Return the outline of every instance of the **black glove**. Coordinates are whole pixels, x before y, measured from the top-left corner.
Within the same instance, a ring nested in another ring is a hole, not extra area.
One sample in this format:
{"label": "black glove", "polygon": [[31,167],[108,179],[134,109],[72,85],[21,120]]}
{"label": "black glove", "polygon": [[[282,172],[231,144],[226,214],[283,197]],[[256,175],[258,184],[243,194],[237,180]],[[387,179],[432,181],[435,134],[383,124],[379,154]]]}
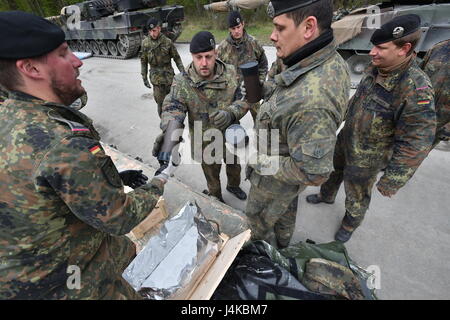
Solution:
{"label": "black glove", "polygon": [[157,136],[154,142],[153,148],[152,150],[152,154],[154,157],[158,157],[158,155],[162,146],[163,142],[164,142],[164,138],[165,134],[163,133],[161,133],[161,134]]}
{"label": "black glove", "polygon": [[215,127],[216,127],[221,130],[223,130],[227,128],[234,120],[234,115],[230,112],[223,110],[219,110],[210,115],[210,119]]}
{"label": "black glove", "polygon": [[124,184],[134,189],[146,184],[148,179],[147,175],[142,174],[142,170],[127,170],[119,173],[120,176]]}
{"label": "black glove", "polygon": [[143,78],[144,85],[149,88],[151,88],[151,85],[149,83],[147,78]]}

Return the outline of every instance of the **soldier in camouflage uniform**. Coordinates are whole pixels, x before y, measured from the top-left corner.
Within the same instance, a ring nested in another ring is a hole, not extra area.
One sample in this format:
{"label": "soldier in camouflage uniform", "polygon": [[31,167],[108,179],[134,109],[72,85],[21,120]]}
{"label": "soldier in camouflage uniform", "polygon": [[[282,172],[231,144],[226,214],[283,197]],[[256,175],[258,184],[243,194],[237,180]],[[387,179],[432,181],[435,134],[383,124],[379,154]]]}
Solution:
{"label": "soldier in camouflage uniform", "polygon": [[[247,62],[256,61],[258,62],[259,79],[262,84],[265,81],[268,69],[268,62],[264,50],[257,40],[245,31],[245,24],[239,12],[237,11],[231,11],[228,17],[229,36],[218,45],[218,58],[227,64],[235,66],[238,76],[238,82],[240,85],[243,81],[243,76],[239,66]],[[259,102],[250,105],[250,111],[254,120],[256,119],[256,115],[260,105]]]}
{"label": "soldier in camouflage uniform", "polygon": [[161,27],[158,20],[152,17],[147,23],[149,36],[142,41],[140,54],[141,64],[141,73],[145,86],[151,89],[151,87],[148,81],[148,66],[150,66],[149,75],[151,84],[153,85],[153,94],[158,107],[158,114],[161,118],[162,106],[164,99],[170,90],[174,75],[174,71],[171,62],[172,58],[174,60],[180,72],[185,72],[184,67],[181,59],[174,45],[171,40],[161,33]]}
{"label": "soldier in camouflage uniform", "polygon": [[[297,212],[298,196],[307,186],[317,186],[326,181],[332,170],[332,157],[336,139],[336,131],[340,125],[344,116],[350,89],[350,80],[347,65],[337,52],[333,40],[333,32],[331,28],[332,4],[329,0],[287,2],[279,0],[270,2],[268,12],[272,16],[275,28],[270,37],[277,49],[277,56],[282,59],[286,69],[274,77],[275,86],[270,85],[271,91],[266,93],[257,118],[255,127],[260,144],[265,138],[262,129],[267,130],[271,136],[267,138],[267,150],[259,149],[257,162],[248,164],[247,173],[251,186],[246,212],[254,240],[264,240],[280,248],[288,246],[294,230]],[[279,136],[279,150],[272,150],[268,142],[277,131]],[[276,162],[280,163],[274,174],[267,174],[267,164]],[[310,27],[307,33],[301,26],[305,24]]]}
{"label": "soldier in camouflage uniform", "polygon": [[384,196],[391,197],[410,179],[428,153],[435,136],[436,124],[436,114],[434,106],[433,91],[429,78],[417,65],[415,61],[414,47],[420,39],[420,18],[416,15],[403,15],[395,18],[384,25],[373,34],[371,41],[375,45],[370,54],[373,58],[372,66],[368,68],[355,94],[350,101],[344,128],[339,134],[334,156],[334,171],[327,182],[321,186],[320,194],[307,196],[307,201],[314,204],[320,202],[333,203],[340,185],[344,181],[346,196],[345,204],[346,212],[340,228],[336,234],[334,239],[344,242],[349,240],[354,230],[360,225],[369,206],[372,188],[377,179],[377,174],[385,168],[384,174],[377,183],[378,190]]}
{"label": "soldier in camouflage uniform", "polygon": [[433,145],[436,146],[441,141],[449,141],[450,137],[450,68],[449,64],[450,54],[450,39],[436,44],[435,46],[428,51],[421,65],[421,67],[429,77],[433,86],[435,93],[435,104],[437,119],[436,137]]}
{"label": "soldier in camouflage uniform", "polygon": [[[205,30],[196,34],[191,41],[190,50],[194,61],[187,67],[187,72],[176,75],[170,92],[164,101],[161,122],[161,129],[165,131],[170,120],[176,120],[180,123],[184,122],[187,113],[191,140],[192,159],[201,163],[208,187],[204,192],[219,199],[223,203],[220,180],[221,161],[210,164],[204,157],[204,152],[211,143],[203,134],[211,129],[219,129],[222,134],[228,126],[239,121],[248,111],[247,103],[236,98],[240,93],[240,88],[234,66],[226,64],[216,58],[215,41],[213,35]],[[237,158],[226,156],[228,151],[223,143],[223,159],[232,159],[232,163],[225,161],[228,181],[227,190],[241,200],[246,200],[246,194],[239,186],[241,181],[240,177],[241,167]],[[163,141],[164,133],[156,139],[152,155],[157,156]],[[202,139],[194,139],[195,134],[201,134]],[[200,131],[194,132],[195,127]]]}
{"label": "soldier in camouflage uniform", "polygon": [[[0,81],[10,92],[9,99],[5,101],[0,109],[0,189],[0,299],[116,299],[139,298],[134,291],[120,275],[135,256],[135,246],[125,235],[151,212],[163,190],[164,180],[155,177],[150,184],[146,184],[146,177],[134,169],[119,173],[110,157],[106,155],[99,141],[100,137],[88,117],[68,106],[85,91],[77,78],[82,62],[72,54],[65,40],[64,32],[57,26],[39,17],[24,12],[0,12],[0,37],[11,46],[0,48]],[[124,194],[124,184],[138,189]],[[20,37],[24,34],[33,34],[32,38]]]}

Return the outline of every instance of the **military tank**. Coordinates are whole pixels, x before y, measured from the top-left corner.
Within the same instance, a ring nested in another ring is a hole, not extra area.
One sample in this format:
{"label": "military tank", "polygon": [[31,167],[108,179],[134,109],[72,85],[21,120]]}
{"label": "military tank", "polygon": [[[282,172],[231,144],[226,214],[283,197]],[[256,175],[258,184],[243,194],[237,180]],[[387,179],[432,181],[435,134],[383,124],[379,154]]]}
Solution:
{"label": "military tank", "polygon": [[179,5],[168,6],[166,0],[95,0],[78,3],[61,9],[61,15],[47,18],[61,26],[66,35],[66,39],[72,51],[92,53],[93,56],[120,59],[129,59],[138,53],[143,37],[147,34],[146,23],[150,17],[158,18],[162,24],[162,33],[174,41],[178,38],[182,30],[181,24],[184,19],[184,7]]}
{"label": "military tank", "polygon": [[392,0],[383,2],[375,6],[371,6],[354,10],[345,15],[341,10],[332,25],[337,43],[339,52],[347,62],[352,76],[357,78],[361,76],[365,69],[371,63],[370,51],[373,46],[370,39],[375,29],[393,18],[397,16],[408,14],[418,14],[421,18],[421,23],[422,37],[416,48],[419,58],[423,57],[427,50],[432,47],[436,43],[450,38],[450,3],[447,1]]}

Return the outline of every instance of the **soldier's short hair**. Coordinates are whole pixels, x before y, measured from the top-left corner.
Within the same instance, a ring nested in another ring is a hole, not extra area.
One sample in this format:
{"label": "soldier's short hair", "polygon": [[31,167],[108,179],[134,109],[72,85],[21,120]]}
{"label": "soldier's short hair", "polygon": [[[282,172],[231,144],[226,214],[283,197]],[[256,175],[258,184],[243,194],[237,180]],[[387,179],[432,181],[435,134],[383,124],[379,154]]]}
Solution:
{"label": "soldier's short hair", "polygon": [[286,13],[287,17],[293,20],[296,26],[299,26],[307,17],[312,16],[316,17],[320,31],[321,33],[331,28],[331,26],[333,15],[333,5],[332,0],[322,0],[296,10]]}
{"label": "soldier's short hair", "polygon": [[409,55],[413,53],[417,45],[420,40],[422,35],[422,31],[419,29],[413,33],[398,39],[393,40],[393,42],[397,47],[401,47],[407,43],[411,43],[411,48],[407,55],[409,56]]}
{"label": "soldier's short hair", "polygon": [[16,60],[4,59],[0,59],[0,84],[4,87],[9,90],[16,90],[19,86],[23,85],[23,81],[21,76],[16,66]]}

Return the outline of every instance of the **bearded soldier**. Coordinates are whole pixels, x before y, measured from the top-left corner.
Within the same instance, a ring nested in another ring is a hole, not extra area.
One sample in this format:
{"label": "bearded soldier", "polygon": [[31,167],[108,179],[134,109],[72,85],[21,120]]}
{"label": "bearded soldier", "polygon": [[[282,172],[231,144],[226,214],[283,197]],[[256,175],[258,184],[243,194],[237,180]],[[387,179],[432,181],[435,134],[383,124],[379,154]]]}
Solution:
{"label": "bearded soldier", "polygon": [[[148,184],[141,171],[129,170],[119,173],[113,163],[100,144],[100,138],[89,117],[69,106],[85,92],[78,77],[82,63],[70,50],[65,40],[65,34],[59,27],[40,17],[19,11],[0,12],[0,38],[4,41],[0,49],[0,82],[9,92],[9,96],[0,109],[0,207],[0,299],[121,299],[138,298],[132,287],[120,276],[135,255],[135,246],[125,235],[149,215],[163,192],[165,179],[157,176]],[[124,184],[136,189],[125,195]],[[79,279],[72,282],[71,275]]]}
{"label": "bearded soldier", "polygon": [[[176,120],[182,125],[187,115],[191,140],[192,158],[201,163],[206,180],[208,188],[204,193],[211,195],[223,202],[220,180],[220,174],[222,159],[225,160],[227,179],[227,190],[241,200],[245,200],[247,196],[240,187],[241,177],[240,179],[241,167],[237,157],[227,155],[228,151],[225,146],[223,134],[231,124],[236,124],[248,111],[247,103],[236,98],[240,95],[240,88],[234,66],[224,63],[216,58],[215,40],[211,32],[203,31],[195,35],[190,44],[190,50],[193,61],[187,68],[187,72],[176,75],[170,92],[164,101],[161,123],[161,129],[165,132],[170,120]],[[222,152],[221,156],[205,153],[211,143],[203,135],[208,132],[218,132],[223,143],[219,146]],[[156,139],[153,151],[153,156],[158,156],[164,137],[164,132]],[[201,139],[195,139],[196,135],[200,135]],[[205,156],[212,156],[209,161]]]}

